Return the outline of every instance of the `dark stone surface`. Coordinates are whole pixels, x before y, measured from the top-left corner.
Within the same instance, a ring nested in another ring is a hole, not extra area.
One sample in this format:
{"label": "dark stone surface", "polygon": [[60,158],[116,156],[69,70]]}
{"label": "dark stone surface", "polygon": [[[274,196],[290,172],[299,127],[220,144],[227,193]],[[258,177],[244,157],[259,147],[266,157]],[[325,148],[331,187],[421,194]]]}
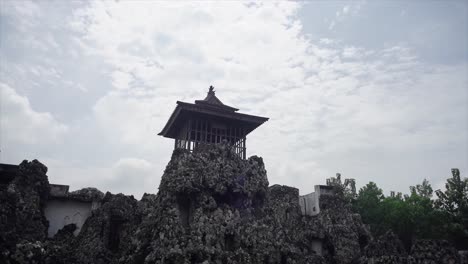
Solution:
{"label": "dark stone surface", "polygon": [[131,196],[126,196],[122,194],[114,195],[108,192],[104,197],[102,201],[101,207],[93,212],[92,216],[88,218],[78,236],[72,241],[72,254],[74,262],[79,263],[116,263],[120,256],[121,252],[126,251],[133,235],[134,231],[141,221],[141,216],[138,212],[138,201]]}
{"label": "dark stone surface", "polygon": [[84,201],[101,201],[104,197],[104,193],[103,193],[99,190],[97,188],[89,187],[85,188],[68,193],[67,196],[68,198]]}
{"label": "dark stone surface", "polygon": [[14,178],[7,184],[0,184],[0,197],[1,201],[0,212],[0,262],[6,262],[11,258],[18,258],[23,259],[21,252],[30,252],[41,253],[41,241],[46,240],[48,223],[44,215],[44,207],[48,198],[49,190],[49,185],[47,175],[47,167],[36,160],[29,162],[25,160],[19,165],[18,170]]}
{"label": "dark stone surface", "polygon": [[460,256],[455,248],[448,241],[442,240],[416,240],[411,249],[410,255],[408,263],[411,264],[417,264],[421,263],[428,264],[457,264],[461,263]]}
{"label": "dark stone surface", "polygon": [[377,239],[370,242],[364,249],[364,253],[360,260],[360,263],[390,264],[407,263],[407,253],[402,242],[399,239],[392,231],[389,231]]}
{"label": "dark stone surface", "polygon": [[[298,189],[289,187],[276,185],[269,188],[266,173],[262,159],[254,156],[244,161],[229,150],[227,146],[209,147],[194,153],[182,150],[175,150],[163,176],[157,197],[145,196],[143,200],[153,209],[143,215],[142,223],[136,232],[134,243],[135,254],[124,260],[128,263],[324,263],[324,258],[316,255],[311,248],[311,239],[324,235],[317,232],[319,224],[310,218],[306,219],[300,213],[298,202]],[[303,232],[307,228],[311,232]]]}
{"label": "dark stone surface", "polygon": [[[1,250],[0,263],[125,263],[130,264],[241,263],[269,264],[300,263],[346,264],[359,263],[461,263],[458,254],[447,242],[433,241],[417,241],[408,256],[397,237],[391,232],[374,241],[359,215],[353,214],[345,197],[338,195],[321,195],[321,213],[316,216],[303,216],[300,211],[298,189],[286,186],[269,185],[263,160],[255,155],[245,161],[231,151],[227,145],[204,146],[193,153],[183,150],[175,150],[161,180],[158,194],[145,194],[140,202],[122,194],[102,193],[96,189],[90,188],[70,193],[75,198],[99,201],[101,205],[86,221],[77,237],[73,237],[74,225],[67,225],[51,239],[46,238],[47,222],[44,217],[43,208],[48,196],[47,168],[36,161],[20,163],[19,176],[7,184],[0,184],[1,207],[0,246]],[[319,251],[316,247],[318,240],[324,245]]]}
{"label": "dark stone surface", "polygon": [[344,196],[336,195],[320,195],[320,214],[317,215],[319,221],[323,226],[324,231],[326,235],[326,248],[335,263],[353,263],[357,262],[362,253],[361,251],[371,239],[371,235],[368,229],[362,222],[360,215],[352,213],[350,204],[347,203]]}

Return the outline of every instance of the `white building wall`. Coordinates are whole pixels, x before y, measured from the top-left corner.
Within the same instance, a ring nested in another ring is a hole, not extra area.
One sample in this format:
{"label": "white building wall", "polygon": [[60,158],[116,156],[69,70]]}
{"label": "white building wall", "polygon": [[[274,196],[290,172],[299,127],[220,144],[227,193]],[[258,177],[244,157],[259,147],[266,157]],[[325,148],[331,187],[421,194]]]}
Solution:
{"label": "white building wall", "polygon": [[302,196],[299,197],[299,204],[303,215],[312,215],[310,216],[317,215],[320,211],[319,204],[319,200],[316,192],[315,192]]}
{"label": "white building wall", "polygon": [[77,228],[74,233],[75,236],[80,232],[81,228],[86,220],[91,214],[92,202],[82,202],[70,200],[49,200],[46,205],[45,210],[45,216],[49,222],[48,237],[52,237],[56,234],[58,230],[62,229],[65,225],[73,223],[77,226]]}
{"label": "white building wall", "polygon": [[303,215],[308,215],[312,216],[316,215],[320,213],[320,196],[323,195],[333,195],[334,193],[333,189],[329,186],[319,185],[315,185],[314,190],[315,188],[315,192],[305,195],[299,197],[299,204]]}

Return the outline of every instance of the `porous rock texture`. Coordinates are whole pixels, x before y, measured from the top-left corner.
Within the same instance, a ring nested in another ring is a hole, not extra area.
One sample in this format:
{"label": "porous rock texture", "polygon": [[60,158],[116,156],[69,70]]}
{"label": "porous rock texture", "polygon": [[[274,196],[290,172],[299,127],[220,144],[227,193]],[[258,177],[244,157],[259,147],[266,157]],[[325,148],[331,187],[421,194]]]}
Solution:
{"label": "porous rock texture", "polygon": [[418,240],[411,246],[411,253],[408,259],[408,264],[417,264],[421,263],[428,264],[451,264],[460,263],[460,256],[454,247],[448,242],[444,240]]}
{"label": "porous rock texture", "polygon": [[74,198],[83,201],[95,201],[99,202],[103,199],[104,195],[101,191],[96,188],[91,187],[87,187],[82,189],[71,192],[67,194],[67,197],[72,198]]}
{"label": "porous rock texture", "polygon": [[[314,263],[326,264],[379,263],[440,263],[451,263],[449,256],[456,254],[449,245],[420,242],[413,249],[408,259],[398,239],[391,232],[377,240],[373,239],[358,215],[352,213],[350,206],[343,197],[336,195],[321,196],[321,213],[316,216],[303,216],[300,211],[298,189],[286,186],[269,185],[263,160],[255,155],[244,161],[233,153],[228,145],[200,146],[196,151],[175,150],[162,177],[158,194],[145,194],[139,202],[132,196],[107,193],[103,196],[98,190],[90,188],[69,195],[99,201],[100,205],[85,222],[78,236],[73,235],[75,225],[67,225],[51,239],[46,238],[47,224],[42,209],[48,195],[47,168],[36,161],[20,164],[22,179],[17,179],[0,189],[2,221],[0,240],[1,257],[0,263],[80,263],[172,264],[247,263],[257,264]],[[428,247],[443,252],[434,258],[428,255]],[[426,258],[437,262],[424,262]]]}
{"label": "porous rock texture", "polygon": [[402,242],[399,239],[392,231],[389,231],[377,239],[371,241],[365,248],[362,256],[360,260],[361,264],[371,263],[376,264],[398,264],[407,263],[407,253]]}
{"label": "porous rock texture", "polygon": [[131,196],[126,196],[122,194],[114,195],[108,192],[104,197],[98,210],[94,211],[92,216],[88,218],[79,235],[70,243],[73,254],[72,255],[74,263],[117,263],[121,256],[121,252],[128,248],[135,230],[141,221],[141,215],[138,211],[138,201]]}
{"label": "porous rock texture", "polygon": [[360,257],[363,249],[371,238],[371,235],[368,229],[362,222],[360,215],[352,212],[350,204],[346,202],[345,197],[338,195],[321,195],[320,200],[320,214],[317,215],[319,221],[323,226],[327,239],[326,241],[335,262],[336,263],[356,263]]}
{"label": "porous rock texture", "polygon": [[41,244],[46,238],[48,223],[44,215],[43,209],[48,197],[50,188],[47,176],[47,167],[36,160],[29,162],[25,160],[19,166],[17,174],[9,184],[0,184],[0,263],[6,263],[9,258],[16,254],[18,258],[22,258],[23,252],[34,251],[41,253]]}
{"label": "porous rock texture", "polygon": [[202,147],[193,153],[183,150],[175,150],[161,180],[158,195],[147,202],[152,209],[143,216],[142,223],[136,231],[133,250],[135,254],[127,254],[126,263],[325,263],[326,259],[315,254],[311,247],[312,239],[324,236],[319,224],[315,219],[303,217],[300,213],[298,202],[298,189],[289,187],[276,185],[269,188],[266,173],[262,159],[254,156],[244,161],[232,152],[227,145]]}

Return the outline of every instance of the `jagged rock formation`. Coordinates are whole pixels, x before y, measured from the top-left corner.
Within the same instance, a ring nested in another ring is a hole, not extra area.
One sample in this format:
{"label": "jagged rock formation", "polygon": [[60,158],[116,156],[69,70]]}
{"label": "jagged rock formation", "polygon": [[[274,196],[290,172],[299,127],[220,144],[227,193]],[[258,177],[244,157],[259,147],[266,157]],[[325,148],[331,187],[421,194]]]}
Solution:
{"label": "jagged rock formation", "polygon": [[89,187],[85,188],[71,192],[67,194],[67,197],[74,198],[85,201],[100,201],[104,198],[104,194],[99,190],[95,188]]}
{"label": "jagged rock formation", "polygon": [[[137,253],[125,261],[136,264],[140,261],[146,263],[322,263],[325,259],[315,254],[311,247],[311,239],[320,235],[315,233],[320,230],[317,223],[304,221],[298,206],[298,189],[284,186],[273,186],[269,189],[266,173],[262,159],[255,156],[243,161],[225,146],[206,147],[193,153],[183,150],[175,150],[162,178],[158,194],[150,203],[154,211],[147,213],[137,231],[135,247]],[[311,231],[303,232],[306,228]]]}
{"label": "jagged rock formation", "polygon": [[9,184],[0,184],[0,197],[1,201],[0,212],[0,262],[3,263],[9,258],[15,254],[17,258],[22,258],[24,252],[37,251],[41,248],[41,244],[46,238],[48,223],[44,215],[43,209],[49,193],[49,185],[47,175],[47,167],[36,160],[29,162],[24,160],[20,165],[17,174]]}
{"label": "jagged rock formation", "polygon": [[153,263],[161,264],[210,263],[250,263],[273,264],[296,263],[350,264],[357,263],[459,263],[456,252],[448,245],[441,242],[417,242],[408,257],[396,235],[389,233],[375,241],[358,215],[352,213],[349,205],[344,198],[338,195],[328,195],[321,198],[321,212],[316,216],[301,215],[298,189],[286,186],[269,185],[263,160],[255,156],[244,160],[231,151],[228,145],[221,145],[200,147],[194,152],[175,150],[166,168],[157,194],[145,194],[140,202],[122,194],[103,193],[94,189],[86,189],[68,194],[83,198],[100,201],[101,205],[86,221],[77,237],[73,235],[75,225],[67,225],[51,239],[46,239],[47,223],[44,219],[42,208],[49,192],[45,166],[36,161],[21,163],[21,178],[0,186],[2,222],[0,237],[1,263],[124,263],[128,264]]}
{"label": "jagged rock formation", "polygon": [[86,222],[78,236],[70,243],[73,253],[71,256],[73,261],[68,261],[75,263],[117,263],[122,251],[126,249],[130,243],[134,232],[141,220],[141,216],[138,212],[138,201],[131,196],[126,196],[122,194],[114,195],[108,192],[103,199],[101,205]]}
{"label": "jagged rock formation", "polygon": [[365,247],[363,255],[360,260],[360,263],[365,264],[365,263],[386,264],[394,264],[407,263],[407,253],[402,243],[399,239],[392,231],[389,231],[377,239],[372,241]]}
{"label": "jagged rock formation", "polygon": [[367,244],[371,238],[371,234],[367,228],[362,222],[360,215],[352,212],[351,207],[345,200],[344,196],[334,195],[323,195],[320,199],[321,213],[317,216],[323,225],[328,239],[328,243],[332,250],[336,263],[353,263],[357,261],[361,255],[361,251]]}
{"label": "jagged rock formation", "polygon": [[413,245],[411,249],[411,254],[408,260],[408,264],[428,263],[449,264],[460,263],[460,257],[458,253],[454,247],[444,240],[417,240]]}

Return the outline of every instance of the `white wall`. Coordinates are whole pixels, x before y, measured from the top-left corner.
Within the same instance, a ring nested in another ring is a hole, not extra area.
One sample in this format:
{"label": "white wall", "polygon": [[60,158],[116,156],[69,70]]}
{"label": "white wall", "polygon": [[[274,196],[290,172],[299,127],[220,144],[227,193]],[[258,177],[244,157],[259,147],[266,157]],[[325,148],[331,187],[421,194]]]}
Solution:
{"label": "white wall", "polygon": [[319,204],[319,200],[316,192],[315,192],[302,196],[299,197],[299,204],[301,208],[301,211],[303,215],[312,215],[310,216],[317,215],[320,211]]}
{"label": "white wall", "polygon": [[315,188],[315,192],[305,195],[299,197],[299,204],[303,215],[308,215],[312,216],[316,215],[320,213],[320,196],[323,195],[333,195],[334,193],[333,189],[332,189],[327,186],[315,185],[314,190]]}
{"label": "white wall", "polygon": [[91,215],[92,202],[82,202],[70,200],[49,200],[46,205],[45,210],[45,216],[49,222],[48,237],[52,237],[56,234],[58,230],[64,227],[65,225],[73,223],[76,224],[77,228],[74,233],[75,237],[79,233],[86,219]]}

